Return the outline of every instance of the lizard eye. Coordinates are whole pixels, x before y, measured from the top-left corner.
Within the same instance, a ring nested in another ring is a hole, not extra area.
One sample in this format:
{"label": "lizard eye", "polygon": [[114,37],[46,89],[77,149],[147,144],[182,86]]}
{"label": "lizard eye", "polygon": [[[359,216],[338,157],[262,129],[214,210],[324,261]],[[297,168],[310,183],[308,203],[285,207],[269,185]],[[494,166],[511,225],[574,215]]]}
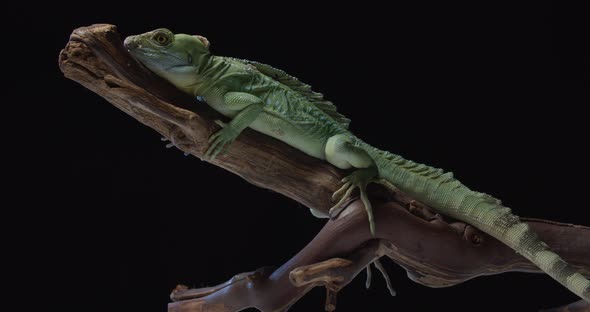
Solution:
{"label": "lizard eye", "polygon": [[171,38],[167,34],[162,32],[159,32],[155,34],[154,35],[152,38],[157,44],[163,46],[167,45],[171,42]]}

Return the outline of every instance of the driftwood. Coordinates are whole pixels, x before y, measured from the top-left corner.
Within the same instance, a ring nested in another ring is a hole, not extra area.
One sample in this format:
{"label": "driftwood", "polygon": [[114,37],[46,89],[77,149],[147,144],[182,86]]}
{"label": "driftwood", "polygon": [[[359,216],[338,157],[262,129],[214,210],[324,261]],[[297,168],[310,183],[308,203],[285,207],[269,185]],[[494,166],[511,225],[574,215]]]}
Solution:
{"label": "driftwood", "polygon": [[[284,311],[314,286],[324,286],[327,290],[326,311],[334,310],[336,305],[336,293],[372,262],[382,256],[387,256],[406,269],[408,275],[413,281],[432,287],[451,286],[475,277],[512,271],[540,272],[537,268],[498,241],[470,226],[432,213],[430,209],[397,191],[379,186],[371,186],[369,190],[375,205],[376,237],[370,236],[365,213],[359,200],[352,200],[346,210],[334,220],[330,220],[310,244],[276,271],[264,268],[254,272],[238,274],[226,283],[214,287],[191,289],[181,286],[172,292],[169,311],[197,312],[202,311],[236,311],[248,307],[255,307],[263,311]],[[201,159],[207,147],[207,138],[219,128],[212,120],[221,117],[204,105],[195,105],[194,101],[154,75],[131,58],[124,48],[114,25],[94,25],[76,29],[59,57],[59,65],[65,76],[76,81],[103,97],[115,106],[158,132],[181,150]],[[274,139],[247,129],[232,145],[226,155],[216,158],[212,163],[241,176],[250,183],[279,192],[309,207],[326,212],[332,205],[331,196],[346,173],[322,161],[310,157]],[[590,276],[590,228],[541,220],[525,219],[539,234],[541,238],[585,275]],[[554,311],[581,311],[589,307],[587,303],[580,302]]]}

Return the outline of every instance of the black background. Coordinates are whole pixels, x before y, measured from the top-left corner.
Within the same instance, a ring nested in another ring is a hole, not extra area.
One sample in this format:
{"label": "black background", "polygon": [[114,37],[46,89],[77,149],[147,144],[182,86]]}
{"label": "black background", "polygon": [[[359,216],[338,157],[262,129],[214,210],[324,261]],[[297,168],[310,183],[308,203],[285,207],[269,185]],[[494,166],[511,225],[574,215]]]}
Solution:
{"label": "black background", "polygon": [[[335,4],[325,7],[314,4],[276,2],[266,6],[205,3],[113,4],[80,3],[77,9],[66,3],[18,9],[4,13],[14,14],[25,39],[19,41],[23,61],[8,65],[19,65],[12,87],[20,91],[19,117],[6,116],[7,122],[16,121],[10,133],[27,136],[14,147],[21,164],[15,182],[23,192],[15,211],[22,223],[9,237],[21,258],[16,273],[33,288],[55,290],[42,304],[81,311],[165,311],[170,289],[179,283],[200,287],[224,282],[234,274],[267,265],[281,265],[312,239],[325,221],[313,218],[305,207],[278,194],[252,186],[235,175],[164,146],[157,134],[74,82],[64,78],[57,66],[57,56],[74,28],[95,23],[116,23],[123,36],[145,32],[159,27],[208,37],[214,54],[257,60],[278,67],[309,83],[338,105],[340,111],[352,118],[351,130],[370,143],[417,161],[454,171],[465,184],[500,198],[522,216],[589,225],[587,197],[588,119],[585,106],[589,104],[587,32],[581,8],[540,1],[514,3],[479,2],[439,3],[418,2],[378,6],[366,4]],[[532,311],[575,301],[576,297],[545,275],[515,273],[479,278],[451,288],[431,289],[411,282],[400,267],[385,260],[398,296],[391,299],[379,277],[371,290],[364,290],[364,276],[360,276],[339,295],[338,311],[431,311],[440,309],[460,311]],[[322,311],[325,290],[317,288],[295,305],[291,311]]]}

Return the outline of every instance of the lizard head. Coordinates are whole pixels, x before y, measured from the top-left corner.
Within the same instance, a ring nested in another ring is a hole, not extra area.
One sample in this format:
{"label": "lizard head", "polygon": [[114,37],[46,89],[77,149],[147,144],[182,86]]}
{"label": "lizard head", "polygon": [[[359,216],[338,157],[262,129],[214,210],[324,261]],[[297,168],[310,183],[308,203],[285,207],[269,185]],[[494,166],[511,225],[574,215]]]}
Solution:
{"label": "lizard head", "polygon": [[174,34],[168,29],[161,28],[139,35],[127,37],[124,41],[124,45],[133,56],[153,72],[171,82],[178,87],[186,86],[192,83],[198,73],[200,68],[208,62],[210,54],[209,49],[209,42],[205,37],[182,34]]}

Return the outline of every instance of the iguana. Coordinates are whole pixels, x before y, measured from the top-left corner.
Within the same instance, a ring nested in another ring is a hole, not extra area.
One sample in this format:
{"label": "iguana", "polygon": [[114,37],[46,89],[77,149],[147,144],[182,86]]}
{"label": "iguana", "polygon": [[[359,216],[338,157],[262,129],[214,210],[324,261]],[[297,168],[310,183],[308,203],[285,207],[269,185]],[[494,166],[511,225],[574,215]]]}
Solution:
{"label": "iguana", "polygon": [[[252,61],[212,55],[209,50],[209,42],[205,37],[196,35],[174,34],[169,29],[159,29],[139,35],[126,37],[124,44],[131,54],[153,72],[167,80],[179,89],[205,102],[217,111],[231,119],[228,123],[216,121],[222,128],[209,138],[210,145],[204,156],[213,160],[248,127],[282,141],[313,157],[324,160],[341,169],[356,169],[350,175],[342,180],[343,186],[334,193],[333,199],[340,199],[330,210],[330,217],[338,214],[342,205],[357,187],[369,218],[370,230],[374,236],[375,230],[372,208],[365,189],[369,183],[387,181],[404,192],[442,213],[472,225],[505,243],[583,299],[590,302],[590,281],[553,252],[533,231],[498,200],[489,195],[471,190],[454,178],[452,173],[407,160],[398,155],[374,148],[352,134],[348,129],[350,120],[339,113],[331,102],[324,99],[322,94],[312,91],[310,86],[280,70],[264,64]],[[323,216],[317,210],[314,215]]]}

